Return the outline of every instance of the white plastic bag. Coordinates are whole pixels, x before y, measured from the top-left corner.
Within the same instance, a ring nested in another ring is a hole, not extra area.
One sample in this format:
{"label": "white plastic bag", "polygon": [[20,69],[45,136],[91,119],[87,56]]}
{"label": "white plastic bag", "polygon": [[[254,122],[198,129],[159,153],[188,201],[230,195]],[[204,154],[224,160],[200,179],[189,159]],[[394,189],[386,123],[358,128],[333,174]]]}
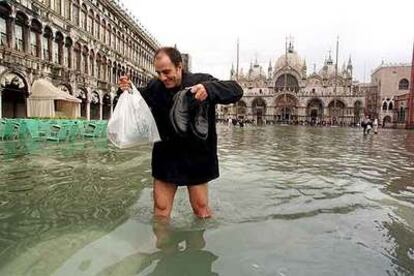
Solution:
{"label": "white plastic bag", "polygon": [[107,133],[110,141],[118,148],[127,148],[142,144],[159,142],[161,140],[159,134],[155,121],[149,108],[145,101],[134,85],[132,85],[132,92],[125,91],[122,93],[115,108],[112,116],[108,123]]}

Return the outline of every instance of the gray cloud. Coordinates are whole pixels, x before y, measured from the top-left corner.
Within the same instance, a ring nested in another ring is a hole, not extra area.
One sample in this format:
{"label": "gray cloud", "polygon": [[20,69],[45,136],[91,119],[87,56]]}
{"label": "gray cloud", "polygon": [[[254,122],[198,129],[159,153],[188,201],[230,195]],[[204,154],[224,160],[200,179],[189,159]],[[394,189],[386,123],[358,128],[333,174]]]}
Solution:
{"label": "gray cloud", "polygon": [[284,53],[284,42],[287,35],[294,36],[295,48],[302,58],[306,58],[309,72],[313,70],[313,64],[320,69],[330,49],[334,58],[336,36],[340,36],[339,66],[352,55],[356,80],[369,81],[370,72],[376,68],[382,61],[396,63],[411,62],[412,48],[414,36],[414,15],[414,0],[376,1],[359,1],[355,0],[339,1],[314,0],[268,1],[263,0],[249,1],[222,0],[196,1],[184,0],[168,1],[145,1],[123,0],[124,4],[147,28],[163,45],[177,45],[182,52],[188,52],[192,57],[193,71],[210,73],[220,78],[228,78],[231,66],[236,60],[236,40],[240,37],[240,61],[245,70],[257,55],[259,63],[267,69],[270,59],[273,65],[279,56]]}

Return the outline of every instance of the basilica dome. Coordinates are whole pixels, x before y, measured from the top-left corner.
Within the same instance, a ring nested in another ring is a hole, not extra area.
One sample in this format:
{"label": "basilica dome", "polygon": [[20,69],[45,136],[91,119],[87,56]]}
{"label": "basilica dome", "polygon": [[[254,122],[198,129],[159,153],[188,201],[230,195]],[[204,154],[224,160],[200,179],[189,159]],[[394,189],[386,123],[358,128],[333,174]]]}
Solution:
{"label": "basilica dome", "polygon": [[256,63],[250,70],[249,73],[249,79],[254,80],[261,79],[261,78],[265,79],[266,77],[266,76],[261,66]]}
{"label": "basilica dome", "polygon": [[[302,59],[295,51],[291,50],[292,51],[288,51],[287,56],[286,54],[282,55],[277,59],[275,67],[275,71],[277,71],[283,68],[286,64],[286,63],[291,67],[297,71],[300,72],[302,71],[304,65],[304,61]],[[286,55],[287,57],[287,63],[286,60]]]}

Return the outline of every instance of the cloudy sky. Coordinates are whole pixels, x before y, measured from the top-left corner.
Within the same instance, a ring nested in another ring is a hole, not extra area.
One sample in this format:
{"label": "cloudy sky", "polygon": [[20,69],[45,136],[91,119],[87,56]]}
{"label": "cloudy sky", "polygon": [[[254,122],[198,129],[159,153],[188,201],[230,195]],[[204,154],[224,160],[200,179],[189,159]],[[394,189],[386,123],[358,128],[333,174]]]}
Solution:
{"label": "cloudy sky", "polygon": [[177,45],[180,51],[189,53],[192,57],[193,72],[207,72],[223,79],[228,79],[232,63],[236,64],[236,52],[237,38],[240,38],[240,64],[246,72],[251,61],[257,60],[266,70],[270,61],[274,64],[279,56],[284,54],[285,37],[290,36],[294,37],[294,46],[300,56],[306,60],[308,67],[308,72],[312,72],[314,67],[319,71],[328,52],[332,49],[332,57],[335,58],[336,39],[339,35],[339,67],[352,56],[354,68],[354,79],[361,81],[369,81],[371,71],[383,61],[387,63],[411,63],[414,35],[414,0],[375,1],[353,0],[342,1],[312,0],[267,1],[263,0],[246,1],[222,0],[196,1],[192,0],[154,1],[121,0],[126,8],[132,12],[162,45]]}

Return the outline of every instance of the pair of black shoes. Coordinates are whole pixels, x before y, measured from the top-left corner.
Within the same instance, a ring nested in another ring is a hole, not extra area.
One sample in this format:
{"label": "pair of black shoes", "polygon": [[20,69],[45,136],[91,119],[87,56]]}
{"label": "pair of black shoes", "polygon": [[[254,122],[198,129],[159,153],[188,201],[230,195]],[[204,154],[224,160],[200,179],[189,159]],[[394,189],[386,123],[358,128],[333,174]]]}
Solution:
{"label": "pair of black shoes", "polygon": [[202,140],[206,140],[208,136],[208,130],[209,126],[208,117],[208,113],[209,105],[207,101],[199,102],[195,99],[193,93],[191,92],[191,88],[187,88],[176,93],[173,98],[173,105],[170,111],[170,120],[175,131],[181,136],[187,136],[190,129],[194,135]]}

